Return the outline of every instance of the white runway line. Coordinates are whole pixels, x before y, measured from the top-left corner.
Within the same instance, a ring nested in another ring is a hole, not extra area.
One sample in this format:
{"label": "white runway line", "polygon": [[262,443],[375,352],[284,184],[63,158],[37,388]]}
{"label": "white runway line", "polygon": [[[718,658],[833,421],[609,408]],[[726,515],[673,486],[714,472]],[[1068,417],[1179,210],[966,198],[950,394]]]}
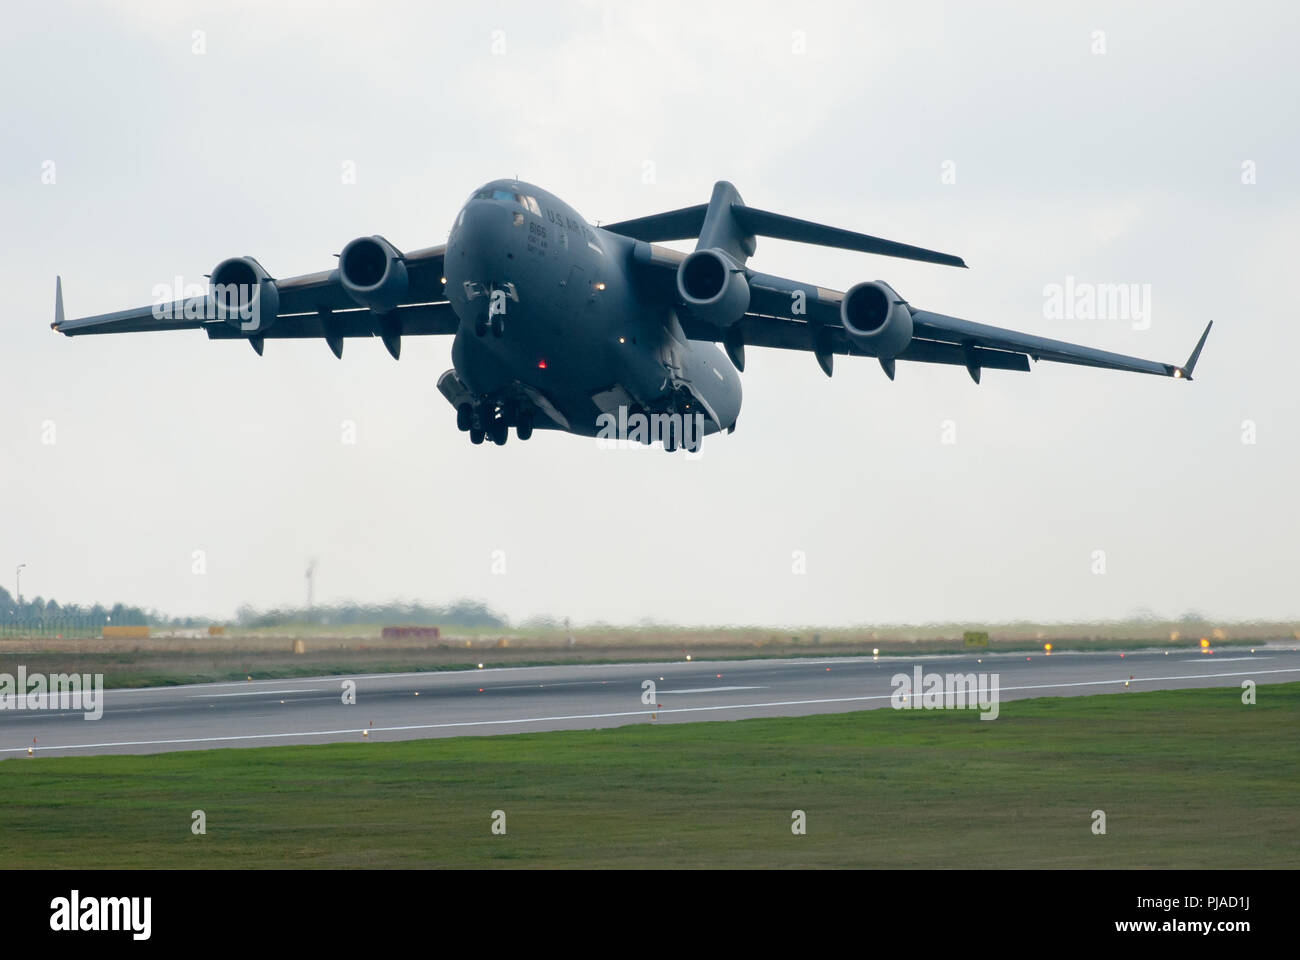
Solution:
{"label": "white runway line", "polygon": [[[458,721],[441,723],[365,728],[375,732],[392,732],[587,720],[666,714],[766,708],[882,700],[892,699],[890,694],[745,704],[715,705],[692,707],[664,708],[593,714],[472,721]],[[266,739],[353,735],[361,734],[361,728],[345,728],[332,730],[139,741],[122,741],[87,744],[40,746],[39,752],[62,750],[136,746],[155,746],[200,743],[230,742]],[[1300,667],[1273,670],[1167,677],[1138,678],[1001,687],[1001,691],[1023,691],[1131,683],[1202,679],[1300,672]],[[25,752],[28,748],[24,746],[15,748],[0,748],[0,753]]]}
{"label": "white runway line", "polygon": [[[106,689],[105,696],[129,695],[234,686],[253,688],[260,684],[313,683],[338,683],[344,680],[374,680],[411,678],[456,679],[475,674],[484,675],[505,673],[510,671],[531,672],[566,670],[598,670],[616,668],[671,668],[708,669],[737,668],[738,661],[697,660],[689,662],[682,660],[666,660],[643,664],[612,663],[554,664],[530,666],[496,666],[479,669],[432,670],[391,673],[359,673],[299,678],[276,678],[252,681],[233,681]],[[762,664],[766,666],[805,666],[835,664],[849,665],[871,663],[883,666],[899,663],[912,664],[919,661],[966,660],[978,656],[985,660],[1018,659],[1026,654],[1022,652],[997,652],[950,654],[922,654],[907,656],[896,651],[877,660],[866,654],[815,660],[800,657],[782,658],[766,658],[739,662],[745,665]],[[1101,657],[1109,654],[1095,651],[1060,651],[1052,655],[1060,657]],[[1157,652],[1149,649],[1133,649],[1132,655]],[[634,679],[634,676],[613,678],[617,680]]]}
{"label": "white runway line", "polygon": [[294,694],[308,692],[333,692],[332,690],[324,691],[320,688],[267,690],[257,690],[216,694],[190,695],[189,699],[203,699],[263,695]]}

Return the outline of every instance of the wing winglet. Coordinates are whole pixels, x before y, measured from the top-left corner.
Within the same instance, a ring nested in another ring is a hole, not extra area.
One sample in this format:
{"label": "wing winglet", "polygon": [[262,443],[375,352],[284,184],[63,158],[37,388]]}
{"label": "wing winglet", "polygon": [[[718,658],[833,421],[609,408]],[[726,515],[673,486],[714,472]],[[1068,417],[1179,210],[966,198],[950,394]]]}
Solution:
{"label": "wing winglet", "polygon": [[1183,377],[1190,381],[1195,367],[1214,321],[1210,321],[1204,331],[1186,363],[1181,369]]}
{"label": "wing winglet", "polygon": [[59,327],[64,323],[65,319],[61,282],[61,276],[56,276],[56,292],[55,319],[51,326],[53,330],[58,331]]}

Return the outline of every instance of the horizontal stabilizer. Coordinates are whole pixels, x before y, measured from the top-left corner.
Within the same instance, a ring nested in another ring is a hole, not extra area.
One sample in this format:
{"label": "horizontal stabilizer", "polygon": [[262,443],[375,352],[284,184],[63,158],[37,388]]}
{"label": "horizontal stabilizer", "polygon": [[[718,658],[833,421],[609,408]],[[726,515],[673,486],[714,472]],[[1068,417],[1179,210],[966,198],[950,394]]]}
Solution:
{"label": "horizontal stabilizer", "polygon": [[736,204],[732,209],[733,217],[741,227],[754,235],[932,263],[961,267],[967,267],[962,258],[953,255],[815,223]]}
{"label": "horizontal stabilizer", "polygon": [[696,238],[700,235],[708,208],[706,203],[694,206],[601,226],[603,230],[648,242],[658,242]]}
{"label": "horizontal stabilizer", "polygon": [[[757,209],[734,201],[731,205],[732,221],[748,237],[761,236],[951,266],[966,267],[964,260],[957,256]],[[601,226],[610,232],[651,243],[699,238],[703,230],[709,206],[703,204]]]}

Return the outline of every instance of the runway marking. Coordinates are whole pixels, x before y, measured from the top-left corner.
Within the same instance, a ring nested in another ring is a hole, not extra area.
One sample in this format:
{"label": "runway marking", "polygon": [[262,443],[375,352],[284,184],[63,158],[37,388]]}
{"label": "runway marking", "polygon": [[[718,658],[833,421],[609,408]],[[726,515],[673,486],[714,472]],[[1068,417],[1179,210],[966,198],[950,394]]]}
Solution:
{"label": "runway marking", "polygon": [[215,694],[190,695],[189,699],[202,699],[245,696],[316,692],[322,692],[322,688],[308,689],[295,688],[293,689],[268,690],[264,689],[249,691]]}
{"label": "runway marking", "polygon": [[[572,721],[683,713],[720,711],[882,700],[891,700],[891,694],[744,704],[714,705],[690,707],[664,708],[605,713],[473,721],[454,721],[439,723],[366,728],[373,733]],[[38,752],[61,750],[224,742],[348,735],[358,735],[362,728],[352,727],[334,730],[222,736],[139,741],[121,741],[86,744],[39,746]],[[1002,687],[1000,691],[1021,691],[1129,683],[1174,681],[1290,673],[1300,673],[1300,667],[1269,670],[1183,676],[1104,680]],[[24,747],[0,748],[0,753],[23,753],[29,748]]]}
{"label": "runway marking", "polygon": [[[727,660],[700,660],[696,661],[668,660],[645,663],[598,663],[487,667],[483,669],[416,671],[393,673],[358,673],[300,678],[277,678],[255,681],[235,681],[126,688],[112,688],[104,691],[105,696],[141,694],[234,686],[246,687],[259,684],[280,683],[334,683],[346,679],[358,680],[419,678],[456,680],[475,674],[499,673],[509,671],[533,672],[567,670],[627,670],[635,677],[634,669],[686,668],[691,670],[716,666],[733,669],[760,666],[804,666],[833,664],[886,666],[893,664],[937,660],[963,661],[974,658],[975,654],[907,654],[896,651],[876,659],[867,654],[815,660],[802,657],[762,658],[741,661]],[[1060,657],[1102,657],[1110,655],[1110,651],[1060,651],[1053,655]],[[996,652],[981,653],[982,660],[1020,659],[1024,652]],[[1128,652],[1130,656],[1152,655],[1162,652],[1160,648],[1136,648]]]}
{"label": "runway marking", "polygon": [[[1275,659],[1272,657],[1263,657],[1249,656],[1229,658],[1215,656],[1212,661],[1217,663],[1224,662],[1244,661],[1265,660]],[[1179,662],[1194,663],[1198,662],[1202,663],[1211,662],[1204,659],[1186,659]]]}
{"label": "runway marking", "polygon": [[719,692],[743,690],[768,689],[764,686],[719,686],[712,687],[676,690],[667,690],[659,691],[659,695],[674,695]]}

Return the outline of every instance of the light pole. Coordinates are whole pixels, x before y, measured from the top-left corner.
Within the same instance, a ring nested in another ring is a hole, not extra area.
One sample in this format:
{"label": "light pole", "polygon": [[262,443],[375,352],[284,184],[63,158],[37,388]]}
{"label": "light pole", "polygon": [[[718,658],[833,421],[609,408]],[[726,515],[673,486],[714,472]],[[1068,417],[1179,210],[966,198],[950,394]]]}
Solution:
{"label": "light pole", "polygon": [[306,570],[305,576],[307,583],[307,607],[309,616],[313,608],[314,598],[314,575],[317,563],[316,559],[312,558]]}
{"label": "light pole", "polygon": [[15,571],[16,581],[16,604],[21,605],[21,572],[28,564],[22,563],[17,566]]}

